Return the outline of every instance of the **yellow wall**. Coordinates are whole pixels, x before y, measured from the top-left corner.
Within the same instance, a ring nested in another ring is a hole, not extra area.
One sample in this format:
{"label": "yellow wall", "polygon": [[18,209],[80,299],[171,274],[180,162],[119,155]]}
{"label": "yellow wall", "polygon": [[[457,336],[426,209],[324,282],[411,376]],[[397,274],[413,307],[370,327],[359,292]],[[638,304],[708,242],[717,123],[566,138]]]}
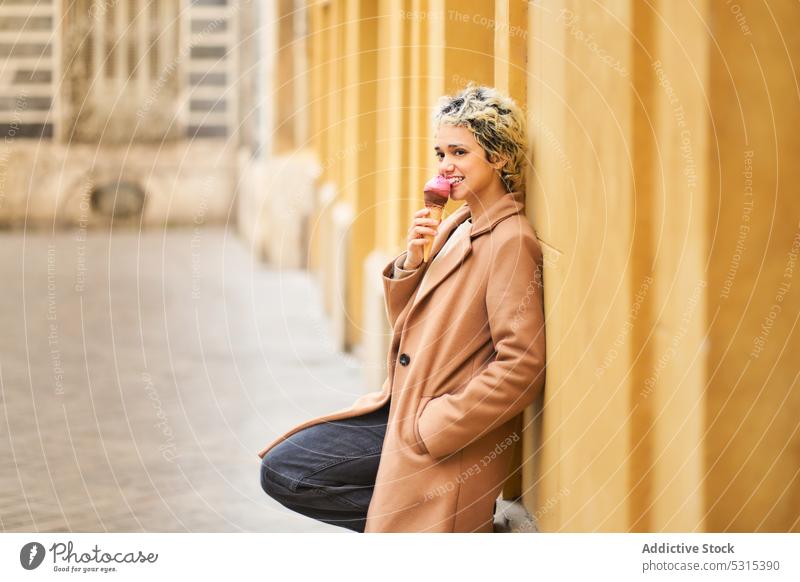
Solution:
{"label": "yellow wall", "polygon": [[701,491],[706,500],[705,517],[708,529],[740,531],[800,531],[800,429],[800,390],[798,384],[798,315],[800,311],[800,263],[791,264],[800,251],[800,132],[800,108],[798,104],[797,63],[800,58],[800,5],[783,0],[767,4],[743,3],[745,20],[738,19],[722,4],[714,7],[716,46],[709,47],[709,100],[710,114],[707,199],[710,210],[704,229],[709,259],[707,370],[704,452],[706,471]]}
{"label": "yellow wall", "polygon": [[276,15],[278,22],[276,29],[276,74],[279,81],[274,91],[275,105],[277,123],[274,131],[273,152],[277,154],[292,151],[297,145],[295,139],[294,127],[296,122],[295,113],[298,105],[294,97],[294,84],[296,80],[295,61],[292,54],[294,37],[293,30],[294,6],[293,0],[278,0],[276,6]]}
{"label": "yellow wall", "polygon": [[375,146],[377,120],[380,114],[376,111],[377,97],[377,83],[376,76],[378,59],[377,52],[378,32],[374,22],[377,16],[376,3],[368,0],[347,0],[345,18],[345,57],[343,64],[345,71],[343,94],[343,115],[341,121],[345,138],[339,145],[340,149],[336,156],[343,167],[342,179],[339,183],[342,198],[349,203],[354,211],[354,217],[349,230],[348,275],[344,306],[347,312],[348,320],[346,344],[351,347],[358,341],[362,316],[363,263],[375,244],[376,188],[378,184],[375,173],[378,152]]}
{"label": "yellow wall", "polygon": [[655,81],[647,112],[654,126],[649,127],[643,119],[636,133],[655,136],[655,156],[648,167],[642,162],[635,175],[651,178],[650,188],[637,188],[637,200],[648,200],[647,230],[639,257],[652,265],[652,280],[646,299],[653,309],[645,326],[648,336],[637,338],[648,347],[651,358],[636,366],[637,378],[631,401],[635,413],[646,411],[651,426],[643,425],[632,436],[634,445],[641,441],[643,453],[632,477],[649,480],[649,493],[631,517],[635,530],[655,528],[671,531],[704,530],[704,500],[699,490],[705,470],[702,443],[703,433],[704,389],[709,370],[702,346],[707,323],[706,302],[709,275],[705,272],[708,174],[704,161],[709,146],[709,126],[705,101],[708,90],[708,42],[704,28],[710,16],[700,4],[689,14],[685,4],[664,1],[656,5],[657,15],[642,8],[642,20],[650,19],[654,38],[653,50],[646,61],[647,70],[639,70],[637,75]]}
{"label": "yellow wall", "polygon": [[[530,81],[536,172],[533,194],[535,223],[544,241],[555,247],[557,262],[545,270],[549,360],[541,443],[536,459],[537,493],[527,497],[528,507],[539,507],[543,529],[577,531],[796,530],[799,523],[796,372],[787,359],[799,299],[786,294],[763,355],[749,356],[780,290],[793,238],[798,232],[794,168],[785,161],[797,158],[797,133],[781,129],[797,126],[797,94],[792,92],[790,59],[797,59],[797,42],[784,45],[767,8],[746,5],[751,34],[745,34],[727,4],[664,2],[649,5],[637,2],[555,3],[531,15]],[[746,253],[739,259],[735,248],[743,221],[746,151],[753,150],[754,196],[759,196],[762,212],[753,211]],[[780,22],[798,22],[795,7],[788,1],[772,7]],[[720,297],[733,261],[739,265],[728,297]]]}
{"label": "yellow wall", "polygon": [[[549,355],[542,430],[535,489],[526,491],[526,506],[537,511],[543,530],[622,530],[629,524],[628,482],[630,430],[627,422],[630,406],[631,379],[628,375],[630,359],[625,344],[612,353],[614,339],[622,330],[631,302],[631,246],[634,194],[630,163],[632,134],[630,78],[599,61],[596,54],[570,31],[603,39],[605,50],[627,64],[631,55],[625,32],[632,20],[627,2],[610,2],[603,5],[578,3],[550,4],[548,10],[531,9],[532,31],[529,74],[530,112],[536,178],[529,193],[535,224],[550,257],[545,266],[546,323]],[[572,12],[576,21],[566,24]]]}

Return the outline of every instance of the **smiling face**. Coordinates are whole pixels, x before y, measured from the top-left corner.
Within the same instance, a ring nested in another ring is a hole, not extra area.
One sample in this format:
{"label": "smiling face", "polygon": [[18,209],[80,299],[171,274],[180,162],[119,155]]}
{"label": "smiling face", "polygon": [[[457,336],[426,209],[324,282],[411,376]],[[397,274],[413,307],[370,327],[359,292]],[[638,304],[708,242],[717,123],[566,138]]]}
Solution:
{"label": "smiling face", "polygon": [[439,162],[439,174],[452,179],[451,198],[455,200],[465,200],[469,203],[486,202],[505,193],[504,185],[496,169],[502,166],[502,162],[492,164],[487,158],[486,153],[468,129],[464,127],[443,124],[439,126],[435,138],[435,154]]}

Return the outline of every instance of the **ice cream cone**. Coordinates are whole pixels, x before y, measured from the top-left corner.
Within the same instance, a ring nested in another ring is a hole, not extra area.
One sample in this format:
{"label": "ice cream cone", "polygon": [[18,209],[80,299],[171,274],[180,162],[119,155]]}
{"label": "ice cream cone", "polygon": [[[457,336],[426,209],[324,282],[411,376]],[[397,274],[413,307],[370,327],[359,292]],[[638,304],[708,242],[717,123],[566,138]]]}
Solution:
{"label": "ice cream cone", "polygon": [[[437,221],[437,223],[441,221],[442,213],[451,192],[451,183],[444,176],[436,175],[426,183],[423,190],[425,206],[429,209],[429,217]],[[423,248],[423,260],[426,264],[429,260],[433,242],[433,236],[427,235],[425,237],[426,242]]]}
{"label": "ice cream cone", "polygon": [[[423,260],[426,264],[429,260],[434,237],[431,235],[425,235],[426,242],[423,249]],[[443,211],[443,206],[433,205],[425,205],[430,211],[429,217],[440,222]]]}

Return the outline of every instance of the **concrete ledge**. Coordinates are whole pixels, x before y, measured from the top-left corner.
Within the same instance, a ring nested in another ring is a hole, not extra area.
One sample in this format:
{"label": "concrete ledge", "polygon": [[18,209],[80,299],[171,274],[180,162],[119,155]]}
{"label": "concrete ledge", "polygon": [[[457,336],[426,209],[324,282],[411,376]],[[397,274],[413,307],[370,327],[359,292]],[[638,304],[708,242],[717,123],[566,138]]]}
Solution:
{"label": "concrete ledge", "polygon": [[494,533],[538,533],[539,531],[535,520],[528,512],[520,501],[497,499],[494,519]]}

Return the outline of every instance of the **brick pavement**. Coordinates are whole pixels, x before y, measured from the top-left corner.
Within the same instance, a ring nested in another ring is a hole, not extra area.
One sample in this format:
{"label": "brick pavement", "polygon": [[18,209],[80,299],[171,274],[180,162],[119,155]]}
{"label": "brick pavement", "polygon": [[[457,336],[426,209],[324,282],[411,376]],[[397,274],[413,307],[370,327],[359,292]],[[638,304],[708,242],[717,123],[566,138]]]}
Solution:
{"label": "brick pavement", "polygon": [[261,492],[256,452],[282,431],[308,418],[348,405],[366,390],[352,361],[332,349],[318,291],[307,272],[274,270],[253,261],[236,236],[223,229],[202,228],[161,231],[116,230],[111,237],[107,231],[0,232],[0,262],[4,279],[0,307],[0,397],[0,531],[73,531],[346,532],[287,511]]}

